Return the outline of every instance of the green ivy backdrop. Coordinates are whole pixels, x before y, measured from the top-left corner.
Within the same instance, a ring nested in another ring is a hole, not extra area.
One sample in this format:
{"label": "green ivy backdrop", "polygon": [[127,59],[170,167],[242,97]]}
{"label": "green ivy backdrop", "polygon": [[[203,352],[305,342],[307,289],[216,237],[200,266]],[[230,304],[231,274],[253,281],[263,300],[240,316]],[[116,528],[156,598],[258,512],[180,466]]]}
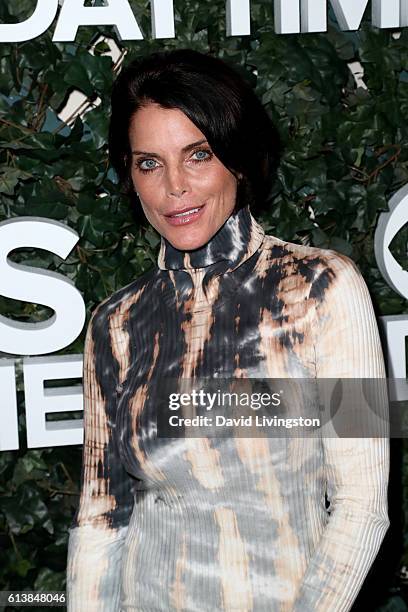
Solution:
{"label": "green ivy backdrop", "polygon": [[[236,66],[251,83],[280,130],[285,147],[276,182],[260,217],[267,232],[288,240],[337,250],[351,256],[358,264],[371,291],[377,315],[408,313],[407,302],[391,290],[381,277],[374,258],[373,235],[380,211],[386,211],[388,198],[408,181],[408,29],[398,33],[372,29],[368,11],[359,32],[340,32],[331,15],[329,33],[279,36],[273,32],[273,0],[251,2],[252,35],[243,37],[226,37],[224,0],[175,0],[176,39],[150,40],[150,3],[143,0],[130,3],[147,40],[127,43],[116,41],[127,61],[162,48],[189,47],[221,57]],[[110,89],[119,63],[114,65],[105,42],[98,42],[92,55],[88,50],[101,34],[115,39],[113,28],[80,28],[75,43],[54,44],[51,31],[31,42],[0,45],[0,220],[31,215],[56,219],[72,227],[80,236],[80,242],[65,262],[49,253],[27,249],[15,252],[12,259],[59,272],[72,279],[83,294],[89,314],[98,302],[154,265],[159,241],[157,234],[142,223],[127,199],[122,196],[107,162],[107,137]],[[24,395],[22,391],[21,361],[17,357],[20,451],[0,453],[0,589],[65,589],[67,530],[77,505],[81,458],[81,447],[66,447],[26,450],[25,441]],[[390,493],[391,528],[354,610],[408,611],[406,579],[408,560],[408,538],[402,534],[408,511],[408,456],[406,442],[393,441]],[[51,316],[48,308],[0,297],[0,313],[21,321],[41,321]],[[57,115],[75,88],[97,104],[73,123],[62,123]],[[32,0],[0,3],[0,21],[9,23],[27,18],[36,3]],[[393,240],[392,252],[402,266],[407,267],[407,235],[403,231]],[[360,60],[367,89],[358,86],[347,64]],[[84,333],[62,353],[82,353]]]}

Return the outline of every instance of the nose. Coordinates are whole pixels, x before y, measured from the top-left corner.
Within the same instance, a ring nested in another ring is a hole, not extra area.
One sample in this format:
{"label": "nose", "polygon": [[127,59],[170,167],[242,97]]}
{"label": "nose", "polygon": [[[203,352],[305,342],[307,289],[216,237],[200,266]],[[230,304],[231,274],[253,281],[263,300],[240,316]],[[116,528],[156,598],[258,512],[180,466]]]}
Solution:
{"label": "nose", "polygon": [[188,192],[189,190],[188,180],[185,172],[182,166],[176,165],[176,166],[167,168],[166,176],[167,188],[167,195],[175,197],[180,198],[183,194]]}

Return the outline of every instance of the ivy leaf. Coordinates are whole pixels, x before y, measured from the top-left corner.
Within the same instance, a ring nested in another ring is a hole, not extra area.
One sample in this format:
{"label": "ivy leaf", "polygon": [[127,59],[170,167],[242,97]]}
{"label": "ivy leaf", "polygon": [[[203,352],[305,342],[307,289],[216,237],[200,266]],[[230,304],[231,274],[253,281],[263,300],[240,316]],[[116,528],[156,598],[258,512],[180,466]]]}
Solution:
{"label": "ivy leaf", "polygon": [[46,525],[49,529],[48,516],[48,510],[42,499],[39,491],[31,486],[25,485],[24,487],[20,487],[12,497],[3,497],[1,507],[1,511],[5,516],[8,526],[11,532],[17,535],[26,533],[31,530],[35,525],[42,526]]}
{"label": "ivy leaf", "polygon": [[21,170],[17,168],[10,167],[5,165],[0,165],[0,193],[8,195],[13,195],[15,188],[21,180],[27,180],[32,178],[32,174]]}

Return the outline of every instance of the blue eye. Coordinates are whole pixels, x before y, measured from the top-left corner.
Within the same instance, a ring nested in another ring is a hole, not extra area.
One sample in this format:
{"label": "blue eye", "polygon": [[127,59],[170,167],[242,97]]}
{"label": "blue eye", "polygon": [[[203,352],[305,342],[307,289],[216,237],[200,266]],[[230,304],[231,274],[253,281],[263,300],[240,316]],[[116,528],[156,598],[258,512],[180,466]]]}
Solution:
{"label": "blue eye", "polygon": [[195,151],[194,154],[195,155],[197,160],[200,161],[204,160],[211,156],[210,152],[205,150],[197,150],[199,151]]}
{"label": "blue eye", "polygon": [[156,167],[155,163],[156,164],[155,160],[151,159],[144,159],[146,160],[142,160],[139,164],[139,167],[143,170],[151,170],[155,168]]}

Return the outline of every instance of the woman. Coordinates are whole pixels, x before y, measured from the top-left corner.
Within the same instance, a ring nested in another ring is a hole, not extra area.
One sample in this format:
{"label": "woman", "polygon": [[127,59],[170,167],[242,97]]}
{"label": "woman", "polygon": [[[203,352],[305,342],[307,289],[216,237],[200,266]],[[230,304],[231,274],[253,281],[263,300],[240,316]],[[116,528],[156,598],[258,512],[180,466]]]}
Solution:
{"label": "woman", "polygon": [[69,610],[92,612],[179,610],[191,612],[216,610],[321,612],[349,610],[375,557],[388,526],[387,508],[388,450],[387,439],[303,438],[157,438],[155,394],[165,378],[384,378],[384,367],[377,327],[367,289],[352,260],[335,252],[293,244],[265,234],[248,209],[264,199],[277,159],[277,136],[264,110],[250,88],[224,62],[188,49],[153,55],[129,66],[119,77],[113,90],[110,141],[111,162],[128,190],[135,190],[147,219],[162,236],[157,267],[104,301],[94,312],[86,338],[84,376],[85,436],[80,506],[70,533],[68,568]]}

